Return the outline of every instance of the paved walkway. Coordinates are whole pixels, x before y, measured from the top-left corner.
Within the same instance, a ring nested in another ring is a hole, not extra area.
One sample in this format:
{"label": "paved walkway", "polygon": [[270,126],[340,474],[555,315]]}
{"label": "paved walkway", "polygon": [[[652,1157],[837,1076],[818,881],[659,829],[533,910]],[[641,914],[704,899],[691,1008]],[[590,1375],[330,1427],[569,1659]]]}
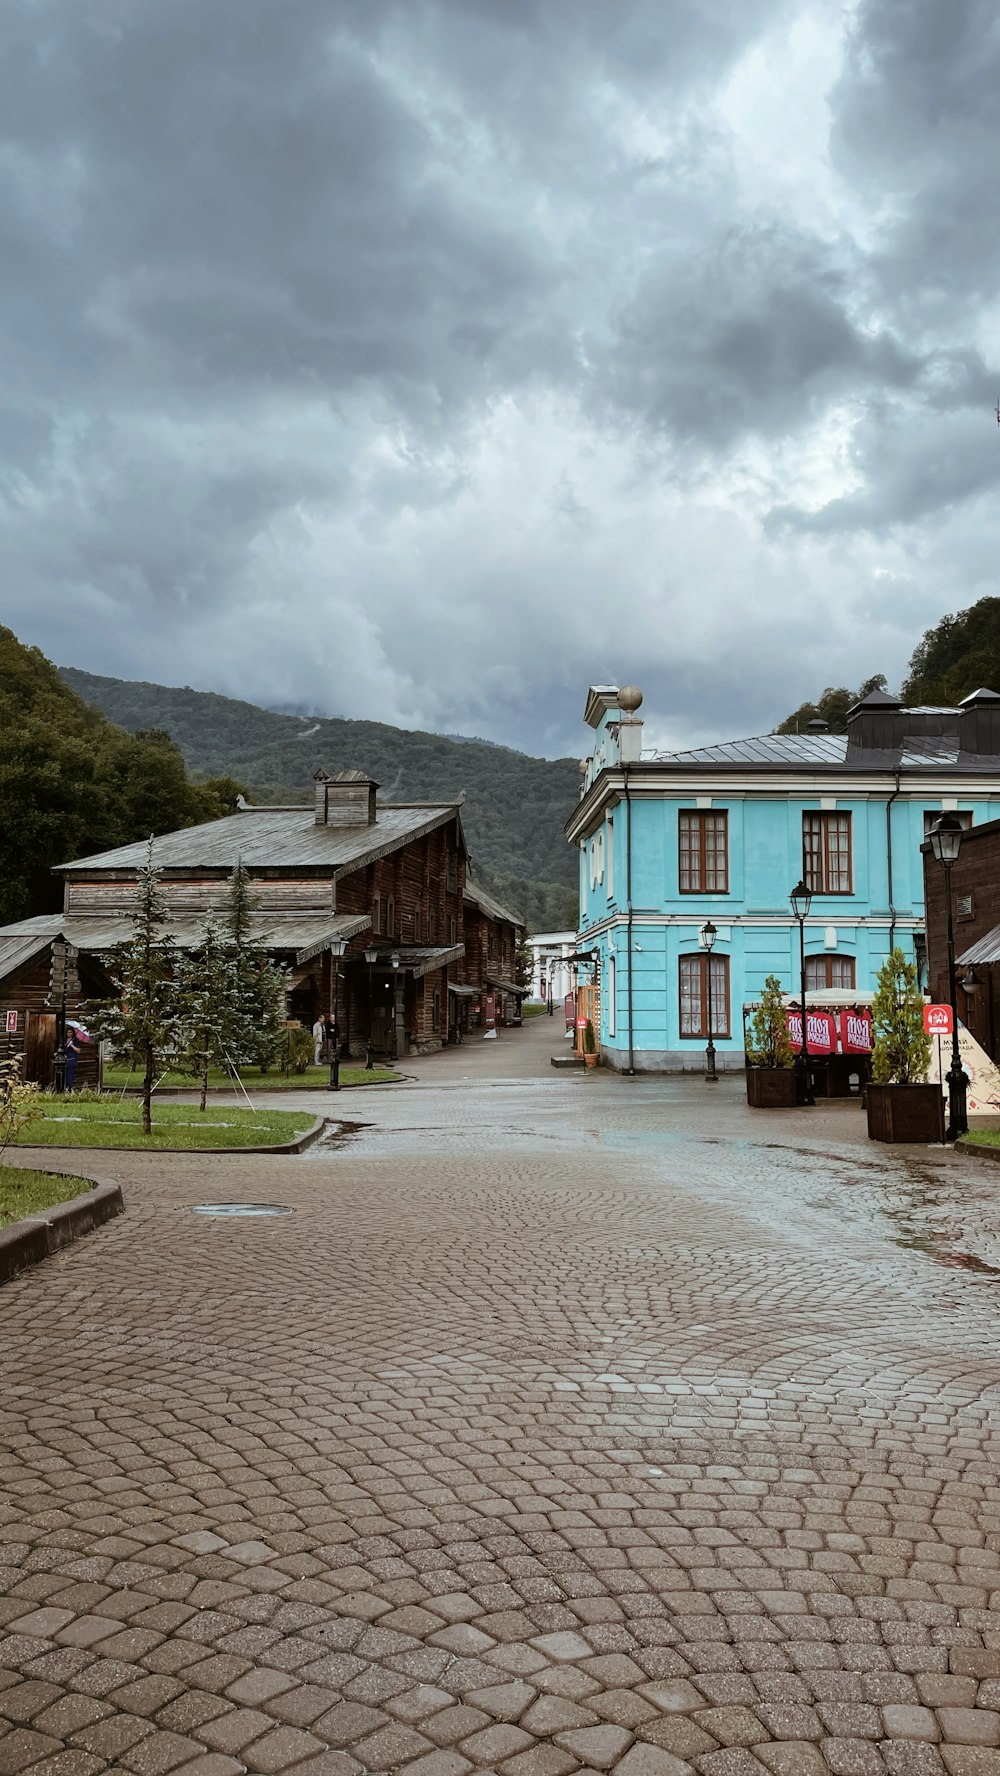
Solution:
{"label": "paved walkway", "polygon": [[[300,1160],[123,1156],[102,1163],[125,1183],[128,1215],[0,1292],[0,1776],[262,1772],[550,1775],[612,1769],[624,1776],[998,1775],[1000,1767],[1000,1489],[997,1467],[998,1173],[952,1153],[871,1149],[856,1105],[753,1115],[737,1081],[624,1080],[549,1069],[554,1032],[530,1026],[413,1066],[417,1085],[344,1093],[336,1108],[360,1124]],[[261,1219],[202,1218],[191,1207],[204,1200],[278,1203],[292,1213]]]}

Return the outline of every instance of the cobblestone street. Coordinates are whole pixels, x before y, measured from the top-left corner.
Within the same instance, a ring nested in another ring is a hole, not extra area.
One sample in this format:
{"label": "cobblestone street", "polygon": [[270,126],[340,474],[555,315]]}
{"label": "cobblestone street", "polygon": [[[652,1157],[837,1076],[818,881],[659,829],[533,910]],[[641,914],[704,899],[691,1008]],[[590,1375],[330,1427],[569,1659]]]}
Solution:
{"label": "cobblestone street", "polygon": [[[542,1020],[414,1065],[411,1084],[316,1097],[317,1107],[356,1120],[301,1159],[101,1155],[96,1170],[123,1183],[128,1213],[0,1292],[0,1776],[261,1772],[550,1775],[615,1770],[622,1776],[879,1776],[1000,1776],[1000,1476],[997,1471],[1000,1172],[949,1152],[873,1148],[857,1104],[765,1114],[746,1110],[742,1080],[623,1079],[550,1069],[562,1027]],[[281,1204],[282,1217],[237,1220],[192,1214],[206,1200]]]}

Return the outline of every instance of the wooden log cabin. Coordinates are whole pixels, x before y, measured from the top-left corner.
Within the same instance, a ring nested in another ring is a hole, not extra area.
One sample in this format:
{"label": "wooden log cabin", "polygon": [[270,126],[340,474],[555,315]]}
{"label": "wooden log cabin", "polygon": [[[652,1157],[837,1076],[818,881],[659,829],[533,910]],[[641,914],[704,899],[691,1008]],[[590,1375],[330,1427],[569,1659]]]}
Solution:
{"label": "wooden log cabin", "polygon": [[[203,937],[205,914],[225,906],[232,869],[243,860],[256,902],[252,936],[288,969],[289,1015],[310,1027],[317,1017],[335,1010],[345,1053],[364,1055],[370,1038],[375,1053],[388,1058],[439,1048],[448,1037],[448,981],[464,962],[463,901],[467,852],[459,801],[447,805],[379,803],[377,784],[357,770],[330,775],[318,771],[312,805],[261,808],[242,803],[234,815],[156,837],[151,848],[170,916],[166,933],[179,948],[197,949]],[[0,944],[35,940],[38,971],[47,978],[51,940],[61,934],[78,947],[82,957],[97,958],[129,934],[137,873],[146,863],[148,845],[142,841],[62,865],[64,911],[0,928]]]}
{"label": "wooden log cabin", "polygon": [[530,984],[519,984],[516,978],[516,959],[518,943],[525,933],[524,923],[517,915],[504,907],[486,889],[466,876],[463,915],[465,959],[462,980],[474,990],[470,1006],[470,1025],[474,1028],[490,1023],[491,1014],[497,1024],[508,1025],[520,1022],[522,1000],[530,993]]}
{"label": "wooden log cabin", "polygon": [[[62,1001],[50,992],[53,938],[63,935],[58,917],[23,921],[20,928],[9,927],[0,932],[0,1059],[21,1058],[21,1078],[42,1086],[51,1084]],[[77,967],[80,988],[67,994],[66,1017],[87,1024],[87,1002],[111,996],[112,985],[95,955],[79,955]],[[99,1077],[98,1046],[95,1041],[82,1043],[75,1081],[77,1089],[97,1086]]]}

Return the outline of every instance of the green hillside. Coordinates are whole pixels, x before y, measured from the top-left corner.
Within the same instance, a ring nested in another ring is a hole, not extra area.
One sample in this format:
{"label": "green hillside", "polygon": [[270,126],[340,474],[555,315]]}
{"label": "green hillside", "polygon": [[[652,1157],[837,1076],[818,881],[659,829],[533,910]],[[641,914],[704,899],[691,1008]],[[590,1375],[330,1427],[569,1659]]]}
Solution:
{"label": "green hillside", "polygon": [[60,668],[61,676],[78,695],[128,731],[163,729],[173,737],[189,769],[200,779],[229,775],[242,782],[251,801],[304,802],[310,799],[314,770],[364,769],[378,781],[385,800],[450,800],[466,792],[463,820],[477,876],[536,930],[576,927],[577,863],[562,829],[577,796],[579,778],[574,759],[542,760],[486,742],[457,740],[371,722],[309,717],[275,712],[212,693],[97,676],[72,668]]}

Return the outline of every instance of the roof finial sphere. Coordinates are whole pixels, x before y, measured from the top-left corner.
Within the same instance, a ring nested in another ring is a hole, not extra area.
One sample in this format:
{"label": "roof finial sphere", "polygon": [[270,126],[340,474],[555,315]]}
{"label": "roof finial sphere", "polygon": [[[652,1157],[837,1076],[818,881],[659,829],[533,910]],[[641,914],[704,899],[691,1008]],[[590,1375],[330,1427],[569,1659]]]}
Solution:
{"label": "roof finial sphere", "polygon": [[625,712],[631,714],[637,712],[643,701],[643,694],[637,686],[631,685],[625,685],[619,692],[618,700],[620,708]]}

